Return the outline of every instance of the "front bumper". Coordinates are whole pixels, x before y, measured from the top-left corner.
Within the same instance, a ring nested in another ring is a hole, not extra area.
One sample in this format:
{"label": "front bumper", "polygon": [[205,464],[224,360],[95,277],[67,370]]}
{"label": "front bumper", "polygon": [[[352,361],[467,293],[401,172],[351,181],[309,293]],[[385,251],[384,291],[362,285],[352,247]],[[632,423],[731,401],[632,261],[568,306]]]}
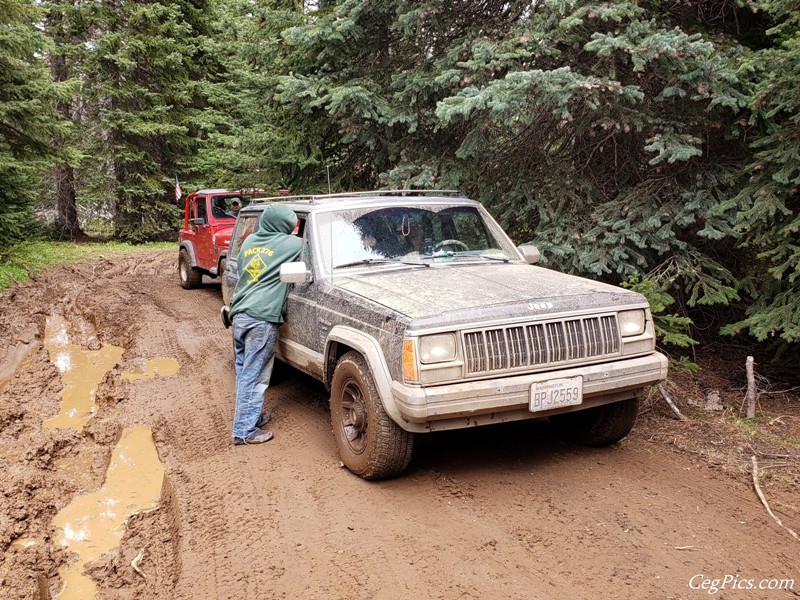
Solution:
{"label": "front bumper", "polygon": [[[425,387],[409,386],[394,380],[391,385],[393,399],[404,420],[399,425],[409,431],[427,431],[460,428],[491,423],[546,416],[632,398],[643,388],[667,378],[667,357],[656,352],[650,355],[593,365],[556,370],[544,373],[510,376],[464,383]],[[531,413],[528,409],[531,385],[535,382],[574,376],[583,376],[583,404],[549,411]]]}

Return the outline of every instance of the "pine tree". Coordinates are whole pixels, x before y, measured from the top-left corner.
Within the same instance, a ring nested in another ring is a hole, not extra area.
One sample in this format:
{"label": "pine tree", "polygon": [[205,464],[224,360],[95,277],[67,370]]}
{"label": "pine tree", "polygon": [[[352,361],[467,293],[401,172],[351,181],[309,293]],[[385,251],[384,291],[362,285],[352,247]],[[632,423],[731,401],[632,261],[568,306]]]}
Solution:
{"label": "pine tree", "polygon": [[53,137],[63,131],[51,104],[56,98],[56,91],[48,77],[47,68],[41,57],[48,42],[34,24],[41,19],[41,14],[32,1],[24,0],[0,0],[0,182],[0,257],[4,254],[9,245],[22,237],[31,218],[30,208],[41,186],[40,177],[54,159],[49,141]]}
{"label": "pine tree", "polygon": [[53,45],[48,55],[51,78],[62,91],[61,97],[55,101],[55,107],[62,120],[71,126],[63,135],[53,136],[52,145],[59,150],[59,158],[50,173],[54,190],[56,210],[55,232],[58,237],[65,239],[75,239],[83,235],[78,214],[76,166],[80,164],[80,151],[77,145],[80,122],[80,72],[85,45],[91,34],[91,15],[92,5],[82,2],[67,2],[63,0],[52,0],[42,5],[45,11],[45,30]]}
{"label": "pine tree", "polygon": [[[638,271],[661,282],[670,281],[680,306],[727,303],[736,298],[735,279],[726,260],[733,248],[732,211],[723,209],[748,154],[741,140],[746,97],[734,68],[746,51],[728,37],[724,44],[698,27],[695,15],[675,15],[665,3],[627,1],[604,3],[570,0],[540,2],[404,2],[343,0],[328,10],[319,10],[302,25],[283,31],[288,75],[281,77],[278,98],[294,111],[292,123],[306,140],[327,141],[337,176],[347,188],[383,183],[393,186],[458,187],[487,204],[519,242],[532,241],[541,247],[550,266],[619,281]],[[335,139],[324,135],[335,124]]]}
{"label": "pine tree", "polygon": [[93,124],[90,132],[92,160],[89,164],[97,174],[94,187],[105,186],[114,198],[115,232],[118,237],[134,241],[141,241],[174,231],[178,212],[174,202],[174,176],[187,168],[198,146],[200,134],[197,126],[204,103],[203,85],[207,63],[205,46],[212,10],[204,0],[154,0],[139,2],[132,0],[103,0],[97,20],[98,32],[87,65],[87,95],[91,107],[88,115]]}
{"label": "pine tree", "polygon": [[751,73],[754,89],[750,105],[752,111],[751,124],[764,133],[751,144],[756,155],[747,170],[750,179],[729,205],[737,209],[736,228],[741,234],[742,249],[753,259],[740,286],[752,300],[745,319],[725,329],[730,333],[746,330],[760,340],[775,338],[791,343],[800,342],[800,212],[800,96],[797,83],[800,79],[800,16],[795,3],[784,0],[772,0],[761,3],[777,24],[767,32],[774,41],[773,46],[760,52],[742,68]]}
{"label": "pine tree", "polygon": [[292,123],[273,100],[280,60],[280,31],[301,21],[304,17],[295,2],[255,4],[245,0],[230,0],[220,5],[218,19],[209,48],[219,65],[210,76],[207,87],[208,107],[203,115],[202,126],[205,142],[203,150],[197,157],[198,184],[206,187],[261,188],[274,193],[278,188],[289,186],[295,191],[296,173],[306,162],[296,150],[299,141],[292,134]]}

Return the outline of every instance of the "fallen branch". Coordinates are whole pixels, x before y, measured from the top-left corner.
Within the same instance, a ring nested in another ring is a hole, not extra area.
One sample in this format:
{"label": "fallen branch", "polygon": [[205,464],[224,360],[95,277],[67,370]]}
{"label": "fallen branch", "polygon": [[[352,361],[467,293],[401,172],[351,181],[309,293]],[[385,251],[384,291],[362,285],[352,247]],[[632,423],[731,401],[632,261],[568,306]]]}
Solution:
{"label": "fallen branch", "polygon": [[758,463],[755,455],[751,456],[752,466],[752,477],[755,490],[758,496],[769,515],[774,519],[777,524],[788,531],[795,539],[800,540],[800,536],[790,528],[786,527],[776,515],[771,510],[758,482]]}
{"label": "fallen branch", "polygon": [[145,548],[142,548],[134,559],[130,562],[132,569],[146,580],[146,576],[139,567],[139,565],[143,559],[145,552]]}
{"label": "fallen branch", "polygon": [[800,459],[800,455],[782,454],[778,454],[762,452],[756,449],[748,442],[747,446],[751,449],[752,453],[758,457],[767,458],[776,458],[791,459],[796,460]]}
{"label": "fallen branch", "polygon": [[678,419],[682,421],[686,421],[689,419],[681,413],[677,406],[672,400],[664,389],[663,385],[659,384],[658,389],[665,400]]}

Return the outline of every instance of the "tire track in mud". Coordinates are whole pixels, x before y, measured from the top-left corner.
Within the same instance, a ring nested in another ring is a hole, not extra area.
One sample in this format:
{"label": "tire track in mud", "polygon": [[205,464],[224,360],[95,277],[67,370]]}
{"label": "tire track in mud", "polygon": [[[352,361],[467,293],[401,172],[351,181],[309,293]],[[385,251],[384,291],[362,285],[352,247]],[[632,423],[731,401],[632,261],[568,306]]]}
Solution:
{"label": "tire track in mud", "polygon": [[[441,541],[441,515],[415,536],[407,532],[420,529],[420,517],[436,507],[452,515],[443,522],[459,522],[457,508],[447,506],[440,497],[419,494],[414,480],[368,484],[339,468],[330,429],[327,396],[322,386],[296,373],[269,389],[267,403],[274,414],[272,426],[277,439],[262,447],[232,448],[229,436],[233,382],[230,359],[219,361],[219,356],[230,356],[230,338],[209,315],[217,315],[218,301],[203,290],[198,293],[176,291],[165,284],[152,287],[152,303],[158,310],[146,309],[137,339],[146,340],[148,357],[180,347],[182,368],[177,378],[143,384],[140,393],[147,396],[147,384],[174,398],[173,407],[160,406],[165,432],[155,436],[168,449],[166,462],[180,464],[176,495],[182,520],[181,560],[183,568],[174,597],[232,597],[258,593],[262,576],[272,581],[271,597],[311,597],[360,598],[391,597],[400,589],[422,597],[441,584],[443,555],[451,571],[454,557],[457,565],[469,565],[473,544],[459,538],[455,544]],[[493,573],[461,567],[454,569],[460,583],[452,583],[434,597],[480,596],[486,577]],[[435,478],[423,477],[425,486],[438,490]],[[388,506],[375,514],[363,505],[365,492],[367,506]],[[231,531],[238,532],[236,546],[230,547]],[[394,487],[411,491],[398,497]],[[254,563],[268,565],[259,572]],[[456,498],[451,488],[444,497]]]}
{"label": "tire track in mud", "polygon": [[[183,567],[175,592],[175,599],[258,597],[283,598],[436,598],[493,597],[522,598],[561,596],[579,599],[634,589],[632,597],[659,596],[684,587],[698,561],[673,546],[691,545],[697,535],[714,536],[710,514],[675,529],[674,520],[688,517],[682,501],[694,491],[688,488],[662,497],[636,493],[644,476],[657,489],[658,472],[667,468],[670,458],[654,457],[635,440],[617,449],[601,451],[579,448],[554,440],[546,424],[512,424],[506,427],[440,434],[420,444],[408,475],[392,481],[366,483],[340,468],[330,428],[326,393],[322,385],[292,370],[266,392],[276,439],[262,446],[235,449],[230,442],[234,382],[229,333],[216,321],[221,300],[209,289],[189,293],[163,284],[153,301],[168,319],[153,329],[173,332],[188,361],[171,388],[177,396],[164,421],[170,463],[181,471],[176,494],[182,522],[181,554]],[[710,550],[704,562],[723,572],[728,566]],[[674,532],[660,526],[657,538],[650,535],[659,519],[672,524]],[[752,570],[768,572],[768,561],[752,560]]]}
{"label": "tire track in mud", "polygon": [[[796,554],[754,501],[750,488],[718,475],[689,458],[635,436],[609,450],[583,449],[554,439],[546,422],[509,424],[419,437],[409,472],[398,479],[367,483],[339,467],[324,386],[290,369],[266,393],[276,439],[261,446],[233,447],[230,436],[235,383],[230,334],[219,322],[220,291],[212,285],[188,292],[178,286],[174,252],[145,260],[127,259],[78,270],[77,281],[44,289],[38,310],[68,309],[98,323],[101,341],[126,346],[123,363],[104,383],[97,421],[88,430],[97,448],[111,447],[120,428],[132,423],[151,426],[167,476],[162,510],[134,518],[118,555],[91,567],[105,600],[126,600],[132,597],[169,599],[310,598],[362,599],[429,598],[602,598],[691,597],[687,579],[700,572],[716,577],[735,572],[751,577],[798,577]],[[44,465],[76,442],[38,440],[32,432],[32,408],[26,416],[9,401],[3,409],[8,424],[0,433],[33,445],[20,454]],[[34,378],[33,371],[49,372],[40,351],[25,370],[26,386],[14,378],[0,397],[25,389],[49,396],[38,408],[53,406],[53,385]],[[156,357],[176,358],[182,368],[173,376],[124,383],[119,376]],[[25,556],[42,562],[42,573],[63,557],[40,548]],[[128,566],[144,547],[143,579]],[[4,328],[15,335],[25,327]]]}

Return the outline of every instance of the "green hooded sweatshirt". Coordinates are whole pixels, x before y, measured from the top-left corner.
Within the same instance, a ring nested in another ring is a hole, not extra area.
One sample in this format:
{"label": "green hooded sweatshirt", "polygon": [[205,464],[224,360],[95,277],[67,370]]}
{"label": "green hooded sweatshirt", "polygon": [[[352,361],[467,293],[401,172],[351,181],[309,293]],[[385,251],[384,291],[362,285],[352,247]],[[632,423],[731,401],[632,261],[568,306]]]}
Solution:
{"label": "green hooded sweatshirt", "polygon": [[277,323],[283,323],[282,311],[288,294],[288,284],[282,283],[279,278],[280,264],[293,261],[299,257],[302,246],[302,240],[295,236],[290,235],[297,223],[297,216],[289,207],[279,204],[271,204],[266,206],[259,220],[258,229],[245,240],[238,254],[237,261],[239,278],[233,293],[230,312],[231,316],[243,312],[256,319]]}

